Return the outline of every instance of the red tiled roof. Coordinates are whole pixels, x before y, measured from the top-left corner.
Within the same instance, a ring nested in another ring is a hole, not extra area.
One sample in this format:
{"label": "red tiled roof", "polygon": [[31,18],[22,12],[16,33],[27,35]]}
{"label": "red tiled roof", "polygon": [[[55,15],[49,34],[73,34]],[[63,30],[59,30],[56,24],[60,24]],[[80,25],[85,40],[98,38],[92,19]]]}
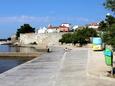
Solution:
{"label": "red tiled roof", "polygon": [[49,27],[48,28],[48,29],[52,29],[59,28],[59,27],[54,26],[56,27],[51,26]]}
{"label": "red tiled roof", "polygon": [[98,26],[98,23],[92,23],[90,24],[88,25],[90,26]]}

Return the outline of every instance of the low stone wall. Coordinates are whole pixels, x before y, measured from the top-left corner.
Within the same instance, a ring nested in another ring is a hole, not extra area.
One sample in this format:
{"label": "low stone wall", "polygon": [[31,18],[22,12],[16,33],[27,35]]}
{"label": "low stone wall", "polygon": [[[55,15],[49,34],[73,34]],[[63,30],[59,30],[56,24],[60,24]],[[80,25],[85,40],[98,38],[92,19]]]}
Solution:
{"label": "low stone wall", "polygon": [[0,57],[36,57],[40,55],[42,53],[40,52],[29,53],[17,52],[3,52],[1,53],[0,51]]}

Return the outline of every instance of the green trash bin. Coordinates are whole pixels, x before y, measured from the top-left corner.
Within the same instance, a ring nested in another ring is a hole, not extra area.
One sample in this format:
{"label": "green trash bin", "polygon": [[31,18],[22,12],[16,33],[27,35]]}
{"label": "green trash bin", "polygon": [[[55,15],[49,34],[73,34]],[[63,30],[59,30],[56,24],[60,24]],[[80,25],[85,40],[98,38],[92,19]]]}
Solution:
{"label": "green trash bin", "polygon": [[105,58],[105,63],[109,66],[113,66],[113,55],[112,50],[111,50],[108,48],[106,48],[104,52]]}
{"label": "green trash bin", "polygon": [[112,66],[113,62],[112,61],[112,57],[108,56],[105,56],[105,61],[108,66]]}

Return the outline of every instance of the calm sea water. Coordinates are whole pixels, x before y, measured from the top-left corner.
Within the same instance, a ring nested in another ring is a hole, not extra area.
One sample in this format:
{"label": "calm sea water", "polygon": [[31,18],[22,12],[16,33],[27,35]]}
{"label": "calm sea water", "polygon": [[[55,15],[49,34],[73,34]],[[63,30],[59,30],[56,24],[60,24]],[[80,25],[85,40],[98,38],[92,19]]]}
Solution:
{"label": "calm sea water", "polygon": [[0,45],[0,52],[35,52],[37,51],[33,48],[21,47],[14,46],[4,45]]}
{"label": "calm sea water", "polygon": [[[29,60],[33,58],[28,59],[24,58],[23,58],[9,57],[11,58],[7,57],[0,57],[0,73],[2,73],[14,67],[16,67],[16,66],[28,61]],[[27,48],[17,47],[13,47],[6,45],[0,45],[0,52],[32,52],[36,51],[32,48]],[[27,56],[27,58],[28,58],[28,57]]]}
{"label": "calm sea water", "polygon": [[[15,59],[13,58],[13,59],[8,59],[8,58],[7,59],[3,59],[4,58],[0,59],[0,73],[2,73],[14,67],[16,67],[17,65],[19,65],[27,61],[29,61],[25,59]],[[6,58],[6,57],[5,57]]]}

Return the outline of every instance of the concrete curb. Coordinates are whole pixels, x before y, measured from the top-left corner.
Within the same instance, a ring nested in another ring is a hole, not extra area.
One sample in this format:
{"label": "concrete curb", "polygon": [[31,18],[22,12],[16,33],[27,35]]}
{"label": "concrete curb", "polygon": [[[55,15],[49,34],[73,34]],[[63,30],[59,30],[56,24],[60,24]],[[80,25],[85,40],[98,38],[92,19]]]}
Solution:
{"label": "concrete curb", "polygon": [[44,53],[45,54],[40,54],[38,57],[34,58],[33,59],[21,64],[16,66],[16,67],[10,69],[0,74],[0,78],[6,77],[4,76],[6,75],[15,71],[16,71],[23,66],[28,64],[32,62],[33,61],[34,61],[39,58],[42,57],[40,56],[46,54]]}

